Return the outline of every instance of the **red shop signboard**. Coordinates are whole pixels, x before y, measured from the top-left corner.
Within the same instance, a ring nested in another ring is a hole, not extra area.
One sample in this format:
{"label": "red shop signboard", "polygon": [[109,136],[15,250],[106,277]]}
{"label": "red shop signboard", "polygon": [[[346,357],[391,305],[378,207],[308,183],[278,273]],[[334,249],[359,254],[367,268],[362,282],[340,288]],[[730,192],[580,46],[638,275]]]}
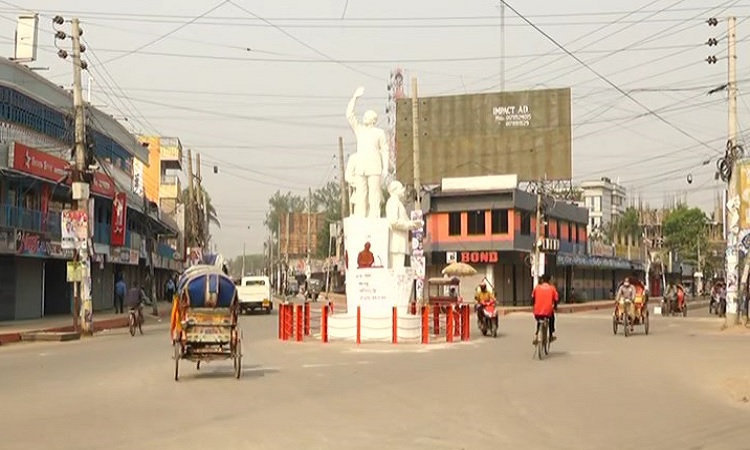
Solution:
{"label": "red shop signboard", "polygon": [[[14,170],[57,183],[65,179],[70,171],[70,166],[68,162],[53,155],[37,150],[16,142],[14,142],[10,149],[9,158],[9,166]],[[91,188],[91,192],[111,198],[115,192],[114,182],[104,173],[98,172],[94,174],[94,178]]]}
{"label": "red shop signboard", "polygon": [[120,247],[125,245],[127,217],[127,195],[123,192],[117,192],[113,199],[111,231],[111,246]]}
{"label": "red shop signboard", "polygon": [[497,263],[499,260],[499,256],[498,252],[494,251],[474,251],[470,252],[459,252],[459,261],[463,263]]}

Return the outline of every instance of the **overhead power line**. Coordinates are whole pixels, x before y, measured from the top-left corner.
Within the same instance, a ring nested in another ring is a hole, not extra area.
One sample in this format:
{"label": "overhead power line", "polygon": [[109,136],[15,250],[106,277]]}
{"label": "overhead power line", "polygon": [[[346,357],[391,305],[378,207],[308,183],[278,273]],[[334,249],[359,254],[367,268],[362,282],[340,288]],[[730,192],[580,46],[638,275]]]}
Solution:
{"label": "overhead power line", "polygon": [[505,0],[500,0],[503,4],[529,24],[529,25],[573,59],[596,75],[606,83],[658,119],[680,133],[714,151],[716,150],[704,142],[667,120],[661,115],[657,113],[627,92],[582,60],[576,55],[569,51],[556,40],[524,16]]}

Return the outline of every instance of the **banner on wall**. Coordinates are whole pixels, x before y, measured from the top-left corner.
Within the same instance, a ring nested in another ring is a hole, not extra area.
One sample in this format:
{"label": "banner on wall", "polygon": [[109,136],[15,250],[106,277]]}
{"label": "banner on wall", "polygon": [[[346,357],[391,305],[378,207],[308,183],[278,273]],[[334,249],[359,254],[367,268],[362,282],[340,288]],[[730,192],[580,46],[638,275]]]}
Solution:
{"label": "banner on wall", "polygon": [[127,217],[127,195],[123,192],[117,192],[113,199],[112,219],[111,228],[111,245],[120,247],[125,245]]}

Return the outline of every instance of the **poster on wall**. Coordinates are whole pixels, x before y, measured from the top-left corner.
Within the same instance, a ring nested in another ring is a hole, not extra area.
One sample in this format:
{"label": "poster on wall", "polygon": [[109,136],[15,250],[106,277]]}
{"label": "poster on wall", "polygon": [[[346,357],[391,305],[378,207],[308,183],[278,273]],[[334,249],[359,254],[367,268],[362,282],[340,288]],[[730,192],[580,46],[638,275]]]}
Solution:
{"label": "poster on wall", "polygon": [[[410,265],[414,270],[416,277],[416,283],[415,290],[417,298],[421,299],[423,295],[425,274],[426,270],[426,264],[423,245],[424,236],[424,232],[423,228],[419,228],[411,232],[412,239],[411,242],[411,254]],[[423,223],[423,212],[420,210],[415,210],[411,212],[411,221],[418,221]]]}
{"label": "poster on wall", "polygon": [[88,235],[88,211],[72,210],[67,209],[62,211],[61,216],[61,244],[63,249],[83,249],[87,248],[86,242]]}
{"label": "poster on wall", "polygon": [[0,253],[15,253],[16,249],[16,240],[15,231],[12,229],[4,228],[0,228]]}
{"label": "poster on wall", "polygon": [[142,197],[144,194],[143,178],[144,176],[144,166],[142,162],[136,158],[134,158],[132,168],[133,168],[132,181],[132,190],[137,196]]}

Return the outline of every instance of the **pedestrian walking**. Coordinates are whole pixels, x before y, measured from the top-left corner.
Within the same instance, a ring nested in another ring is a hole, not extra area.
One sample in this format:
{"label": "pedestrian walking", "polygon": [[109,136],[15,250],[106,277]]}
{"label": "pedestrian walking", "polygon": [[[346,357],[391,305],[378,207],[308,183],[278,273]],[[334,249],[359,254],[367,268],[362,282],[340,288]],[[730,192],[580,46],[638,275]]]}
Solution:
{"label": "pedestrian walking", "polygon": [[116,313],[124,313],[124,299],[127,291],[127,287],[123,277],[121,276],[115,285],[115,307]]}

